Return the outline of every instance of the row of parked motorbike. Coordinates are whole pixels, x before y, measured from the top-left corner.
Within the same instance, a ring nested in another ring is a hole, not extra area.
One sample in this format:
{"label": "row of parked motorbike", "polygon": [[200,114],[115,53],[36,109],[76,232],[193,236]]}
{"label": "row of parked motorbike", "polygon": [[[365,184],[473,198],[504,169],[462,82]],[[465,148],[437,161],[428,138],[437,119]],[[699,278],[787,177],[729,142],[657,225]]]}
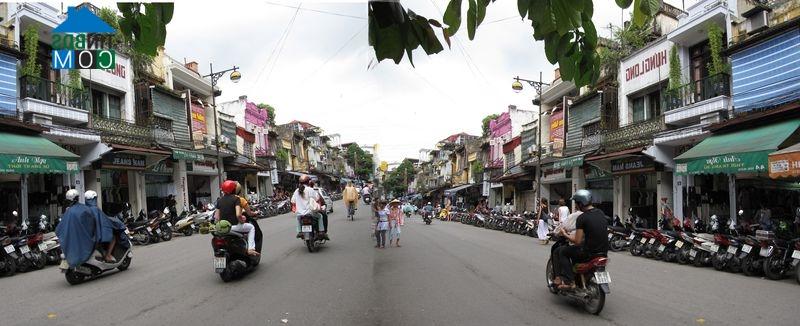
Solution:
{"label": "row of parked motorbike", "polygon": [[[0,226],[0,261],[0,276],[11,276],[19,272],[27,272],[33,270],[40,270],[49,265],[56,265],[60,263],[60,259],[61,251],[59,242],[46,216],[42,215],[39,219],[38,223],[30,225],[25,220],[21,225],[19,230],[7,228],[6,226]],[[11,215],[18,216],[15,210]]]}
{"label": "row of parked motorbike", "polygon": [[[441,219],[446,219],[452,221],[493,230],[503,231],[507,233],[526,235],[532,237],[536,237],[537,226],[534,217],[534,213],[527,212],[522,214],[507,212],[496,212],[489,214],[482,214],[468,213],[465,209],[455,208],[448,214],[448,217],[438,217]],[[440,213],[435,216],[440,216]]]}
{"label": "row of parked motorbike", "polygon": [[779,238],[773,230],[760,230],[758,225],[753,225],[743,228],[727,221],[720,221],[716,216],[712,216],[708,224],[699,219],[692,223],[688,220],[680,226],[673,226],[672,230],[639,228],[624,224],[616,218],[608,233],[610,247],[614,252],[627,250],[633,255],[682,264],[689,264],[699,267],[712,267],[717,270],[736,273],[740,272],[748,276],[763,276],[772,280],[778,280],[792,276],[800,285],[800,238]]}

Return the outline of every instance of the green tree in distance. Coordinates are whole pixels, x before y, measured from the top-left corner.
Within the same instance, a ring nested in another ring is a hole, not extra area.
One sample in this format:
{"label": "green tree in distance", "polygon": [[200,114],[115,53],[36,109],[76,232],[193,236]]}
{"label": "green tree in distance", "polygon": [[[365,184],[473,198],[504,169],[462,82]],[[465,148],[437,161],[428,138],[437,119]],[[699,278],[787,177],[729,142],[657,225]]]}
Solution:
{"label": "green tree in distance", "polygon": [[490,135],[490,131],[489,127],[490,121],[495,119],[499,117],[499,115],[497,114],[491,114],[489,115],[488,115],[482,119],[482,134],[485,138],[486,137]]}
{"label": "green tree in distance", "polygon": [[[371,180],[372,174],[374,170],[374,164],[372,154],[364,151],[356,144],[350,144],[345,154],[345,158],[348,164],[352,166],[355,170],[354,172],[359,179],[364,180]],[[358,162],[356,165],[356,158]]]}
{"label": "green tree in distance", "polygon": [[399,166],[390,172],[388,174],[383,183],[383,187],[387,192],[392,193],[395,197],[405,195],[407,191],[407,183],[412,182],[415,176],[415,172],[413,164],[410,160],[404,159]]}
{"label": "green tree in distance", "polygon": [[[534,39],[545,43],[545,55],[550,63],[559,65],[562,80],[571,80],[579,87],[591,84],[598,78],[600,65],[596,55],[597,41],[597,31],[592,21],[594,5],[593,0],[516,0],[520,17],[529,20],[533,29]],[[441,21],[429,19],[403,7],[399,1],[384,1],[370,0],[368,4],[369,36],[369,44],[373,47],[377,60],[392,59],[397,65],[405,55],[413,66],[412,51],[421,46],[428,56],[443,51],[443,46],[433,29],[440,29],[445,42],[450,46],[450,38],[454,36],[462,24],[463,0],[449,0]],[[619,8],[629,8],[633,3],[633,23],[641,26],[660,9],[661,0],[615,0]],[[483,22],[490,0],[467,0],[466,25],[469,39],[473,41],[478,26]]]}
{"label": "green tree in distance", "polygon": [[265,103],[261,103],[256,106],[261,109],[266,109],[268,113],[269,124],[273,126],[275,125],[275,108],[270,105]]}

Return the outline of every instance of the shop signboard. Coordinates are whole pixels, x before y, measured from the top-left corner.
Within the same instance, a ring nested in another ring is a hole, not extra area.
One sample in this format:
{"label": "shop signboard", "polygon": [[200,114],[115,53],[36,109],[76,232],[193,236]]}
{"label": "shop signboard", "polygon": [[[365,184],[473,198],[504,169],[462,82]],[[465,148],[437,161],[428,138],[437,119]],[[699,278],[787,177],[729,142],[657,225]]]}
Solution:
{"label": "shop signboard", "polygon": [[759,152],[736,153],[698,158],[687,162],[676,165],[676,173],[681,174],[699,174],[734,173],[750,173],[767,172],[768,160],[768,155],[770,151],[757,151]]}
{"label": "shop signboard", "polygon": [[550,123],[550,133],[549,140],[552,144],[552,157],[562,157],[563,153],[565,132],[564,125],[564,110],[559,110],[552,114],[549,119]]}
{"label": "shop signboard", "polygon": [[193,172],[193,174],[217,174],[216,163],[213,161],[197,161],[190,164],[187,161],[187,171]]}
{"label": "shop signboard", "polygon": [[196,161],[202,161],[205,159],[204,158],[203,154],[198,153],[194,152],[177,149],[173,149],[173,158],[177,160]]}
{"label": "shop signboard", "polygon": [[567,169],[569,168],[582,166],[584,161],[584,156],[582,155],[577,155],[579,156],[574,156],[559,160],[559,161],[554,162],[554,168],[557,169]]}
{"label": "shop signboard", "polygon": [[651,159],[647,157],[641,156],[636,157],[632,157],[615,160],[612,160],[612,173],[617,174],[622,174],[640,172],[651,171],[655,169],[655,162]]}
{"label": "shop signboard", "polygon": [[144,155],[140,155],[123,153],[111,153],[103,156],[101,160],[103,168],[115,168],[120,169],[141,170],[145,169],[146,165],[146,158]]}
{"label": "shop signboard", "polygon": [[547,164],[542,166],[542,183],[550,183],[566,179],[567,178],[565,169],[561,168],[556,168],[554,164]]}
{"label": "shop signboard", "polygon": [[0,173],[72,173],[79,171],[77,162],[69,161],[59,158],[31,155],[16,155],[4,154],[0,156]]}
{"label": "shop signboard", "polygon": [[151,173],[162,174],[172,174],[173,172],[173,168],[171,164],[171,163],[166,160],[161,160],[154,165],[150,168],[149,168],[147,172]]}
{"label": "shop signboard", "polygon": [[587,180],[591,179],[595,179],[610,178],[611,174],[601,169],[591,165],[589,165],[589,167],[586,173],[586,178]]}
{"label": "shop signboard", "polygon": [[786,149],[769,155],[769,174],[771,178],[792,177],[800,176],[800,144],[798,144]]}
{"label": "shop signboard", "polygon": [[270,177],[272,184],[278,184],[279,182],[278,170],[276,169],[272,169],[270,172]]}

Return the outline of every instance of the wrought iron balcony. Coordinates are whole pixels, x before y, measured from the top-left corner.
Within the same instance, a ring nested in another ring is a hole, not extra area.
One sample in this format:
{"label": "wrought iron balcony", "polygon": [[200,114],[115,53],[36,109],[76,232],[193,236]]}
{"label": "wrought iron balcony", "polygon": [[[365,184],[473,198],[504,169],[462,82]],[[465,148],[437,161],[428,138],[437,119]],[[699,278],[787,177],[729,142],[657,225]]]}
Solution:
{"label": "wrought iron balcony", "polygon": [[664,92],[662,98],[666,112],[719,96],[730,96],[730,75],[725,73],[721,73],[688,83],[675,89],[669,90]]}
{"label": "wrought iron balcony", "polygon": [[88,92],[59,83],[38,77],[32,76],[24,76],[19,78],[20,84],[20,99],[32,98],[72,108],[83,110],[87,110],[88,102]]}
{"label": "wrought iron balcony", "polygon": [[647,145],[652,143],[653,137],[655,133],[665,130],[664,118],[661,115],[653,119],[634,123],[612,130],[607,131],[603,143],[606,152],[614,152]]}
{"label": "wrought iron balcony", "polygon": [[150,147],[154,140],[151,128],[122,120],[104,117],[97,115],[93,115],[91,122],[92,128],[100,133],[102,141],[108,143],[115,143],[143,147]]}
{"label": "wrought iron balcony", "polygon": [[581,143],[581,152],[586,152],[590,150],[595,149],[601,144],[602,144],[604,139],[604,135],[599,129],[595,133],[591,134],[587,134],[582,138]]}

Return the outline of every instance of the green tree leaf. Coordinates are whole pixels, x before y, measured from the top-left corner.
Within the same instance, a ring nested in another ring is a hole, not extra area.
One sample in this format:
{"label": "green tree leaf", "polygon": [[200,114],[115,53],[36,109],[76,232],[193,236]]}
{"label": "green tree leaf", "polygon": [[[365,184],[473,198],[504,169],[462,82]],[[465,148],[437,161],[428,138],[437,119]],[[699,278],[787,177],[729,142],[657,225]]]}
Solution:
{"label": "green tree leaf", "polygon": [[528,14],[529,6],[531,1],[529,0],[518,0],[518,9],[520,16],[520,17],[524,19]]}
{"label": "green tree leaf", "polygon": [[461,21],[461,10],[462,0],[450,0],[443,17],[443,22],[449,26],[445,29],[445,33],[452,37],[457,32],[460,27]]}
{"label": "green tree leaf", "polygon": [[633,0],[616,0],[616,2],[619,7],[624,9],[629,7],[631,4]]}

